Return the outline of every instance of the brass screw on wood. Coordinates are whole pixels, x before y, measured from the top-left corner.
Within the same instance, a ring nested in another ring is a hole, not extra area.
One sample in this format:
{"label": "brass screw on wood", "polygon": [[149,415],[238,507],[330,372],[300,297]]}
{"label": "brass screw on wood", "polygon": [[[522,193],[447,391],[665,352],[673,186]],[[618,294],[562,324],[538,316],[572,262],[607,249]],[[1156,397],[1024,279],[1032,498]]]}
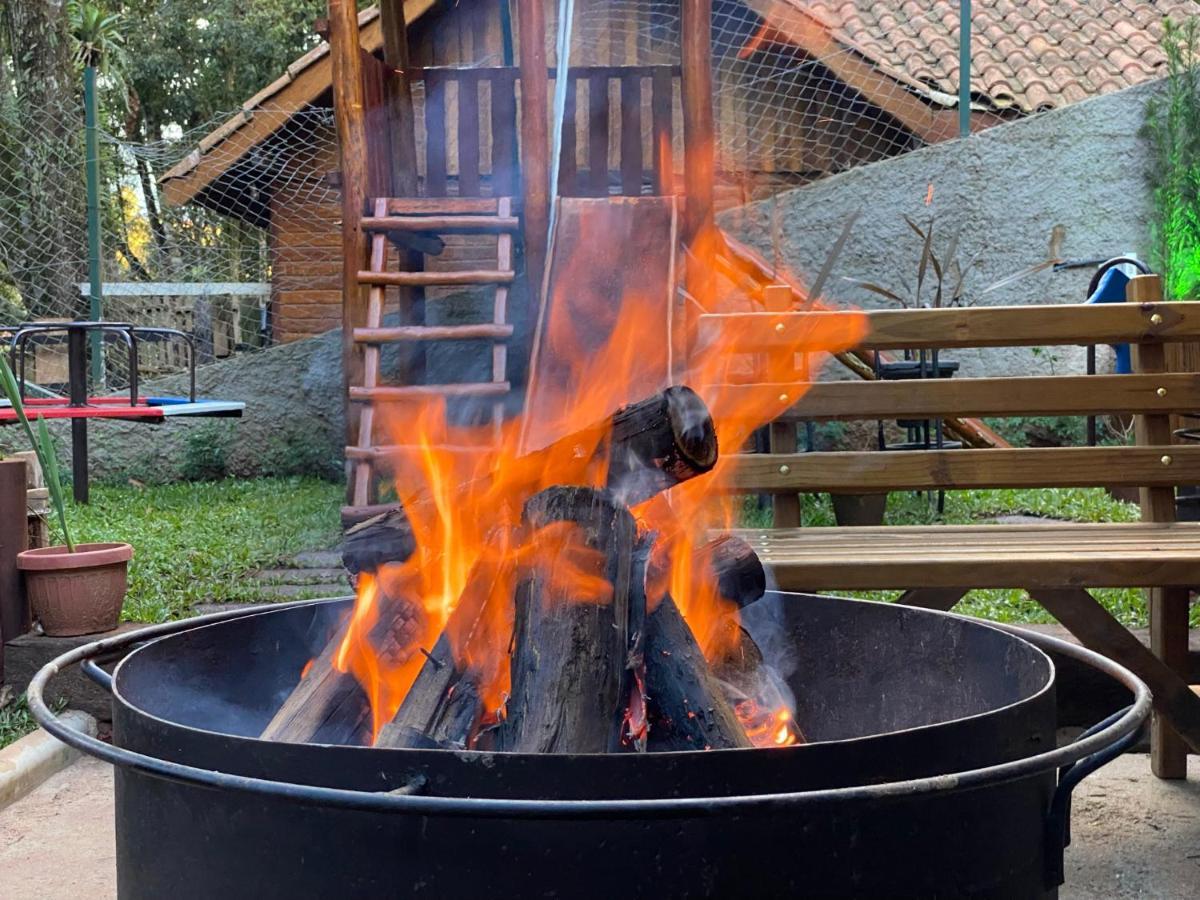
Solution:
{"label": "brass screw on wood", "polygon": [[788,402],[789,398],[787,393],[781,393],[779,396],[779,402],[784,403]]}
{"label": "brass screw on wood", "polygon": [[1165,397],[1167,394],[1167,389],[1164,387],[1159,387],[1156,392],[1158,397]]}
{"label": "brass screw on wood", "polygon": [[1159,461],[1164,465],[1170,465],[1172,462],[1172,457],[1169,455],[1163,455]]}
{"label": "brass screw on wood", "polygon": [[787,475],[790,471],[790,467],[786,464],[782,464],[779,468],[780,474]]}
{"label": "brass screw on wood", "polygon": [[1153,313],[1150,318],[1150,322],[1155,325],[1161,325],[1163,321],[1163,317],[1157,313]]}
{"label": "brass screw on wood", "polygon": [[775,332],[782,334],[785,328],[784,324],[782,322],[775,324]]}

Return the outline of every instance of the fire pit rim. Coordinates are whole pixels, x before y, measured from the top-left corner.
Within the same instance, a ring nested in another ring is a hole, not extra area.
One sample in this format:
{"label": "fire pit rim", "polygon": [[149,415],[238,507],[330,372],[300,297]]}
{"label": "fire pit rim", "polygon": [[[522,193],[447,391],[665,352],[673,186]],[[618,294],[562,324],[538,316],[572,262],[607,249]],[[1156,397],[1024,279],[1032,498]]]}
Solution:
{"label": "fire pit rim", "polygon": [[1038,754],[991,766],[895,782],[804,791],[733,796],[606,800],[550,800],[436,797],[419,796],[420,782],[386,793],[323,787],[239,776],[182,764],[118,748],[76,730],[60,720],[47,706],[43,695],[48,681],[71,664],[90,664],[89,674],[102,673],[101,685],[111,688],[111,677],[94,665],[93,659],[140,642],[223,621],[323,601],[300,601],[230,611],[159,625],[83,645],[50,661],[34,677],[27,688],[28,704],[38,724],[66,744],[99,759],[167,780],[251,793],[299,803],[316,803],[359,811],[437,815],[568,819],[619,816],[638,818],[666,818],[716,813],[764,811],[796,805],[922,795],[947,790],[989,786],[1030,777],[1051,769],[1072,767],[1075,779],[1062,778],[1063,785],[1072,784],[1132,744],[1151,709],[1150,693],[1145,684],[1126,668],[1083,647],[994,622],[987,625],[1022,638],[1042,650],[1051,649],[1103,672],[1134,693],[1132,705],[1089,730],[1078,741]]}
{"label": "fire pit rim", "polygon": [[[970,714],[919,725],[842,738],[820,740],[821,745],[834,747],[867,738],[930,732],[945,725],[967,723],[997,714],[1035,700],[1054,690],[1056,667],[1052,658],[1025,633],[1014,632],[987,621],[941,611],[922,609],[922,614],[927,613],[967,622],[971,625],[990,629],[1022,639],[1047,667],[1047,679],[1037,690],[1008,703]],[[209,616],[195,617],[184,621],[195,623],[193,628],[180,630],[192,631],[219,625],[231,619],[262,615],[278,610],[300,606],[331,605],[353,601],[353,596],[296,601],[288,604],[267,604],[240,610],[245,616],[228,616],[218,621],[211,621]],[[185,732],[200,735],[213,735],[265,744],[276,743],[256,736],[229,734],[166,719],[140,707],[137,712],[145,718]],[[679,750],[656,752],[654,756],[666,759],[688,757],[698,753],[801,752],[811,744],[799,744],[788,747],[757,748],[717,748],[706,750]],[[111,676],[93,664],[85,664],[85,671],[96,681],[98,672],[102,679],[99,683],[117,698],[112,683],[118,681],[120,666],[154,641],[147,641],[122,658]],[[507,757],[523,755],[504,751],[454,750],[429,749],[415,752],[446,753],[485,765],[494,757]],[[375,752],[376,748],[323,743],[312,741],[310,745],[320,747],[337,747],[344,752]],[[537,756],[566,756],[584,761],[590,758],[609,757],[613,754],[591,753],[558,754],[546,753]],[[874,601],[838,597],[841,602],[860,605],[873,603]],[[154,640],[180,633],[174,631],[166,634],[155,635]]]}

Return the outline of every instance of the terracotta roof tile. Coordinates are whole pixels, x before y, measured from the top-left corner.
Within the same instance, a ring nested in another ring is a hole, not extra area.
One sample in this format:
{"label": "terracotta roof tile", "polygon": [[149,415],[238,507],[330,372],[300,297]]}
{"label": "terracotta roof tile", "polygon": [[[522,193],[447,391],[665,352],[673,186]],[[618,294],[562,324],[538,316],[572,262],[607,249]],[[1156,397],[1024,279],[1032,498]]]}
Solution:
{"label": "terracotta roof tile", "polygon": [[[1180,19],[1200,13],[1200,0],[992,0],[972,6],[972,93],[976,101],[1029,112],[1062,105],[1160,77],[1165,61],[1159,42],[1164,18]],[[881,71],[919,91],[933,89],[946,96],[958,93],[959,0],[789,0],[792,6],[831,26],[834,38],[864,55]]]}

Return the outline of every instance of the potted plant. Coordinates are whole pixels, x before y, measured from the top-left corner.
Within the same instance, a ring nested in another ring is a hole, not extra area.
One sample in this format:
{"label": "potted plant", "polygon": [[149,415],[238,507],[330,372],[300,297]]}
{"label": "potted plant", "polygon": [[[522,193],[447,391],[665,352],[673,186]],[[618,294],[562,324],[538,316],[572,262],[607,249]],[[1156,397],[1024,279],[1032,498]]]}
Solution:
{"label": "potted plant", "polygon": [[0,356],[0,382],[28,438],[42,468],[52,507],[63,535],[64,545],[23,551],[17,555],[17,566],[23,572],[27,595],[33,616],[47,635],[68,636],[107,631],[116,628],[127,589],[127,565],[132,556],[132,546],[121,542],[75,544],[67,521],[65,495],[53,441],[43,418],[38,418],[36,432],[27,418],[17,382],[6,359]]}

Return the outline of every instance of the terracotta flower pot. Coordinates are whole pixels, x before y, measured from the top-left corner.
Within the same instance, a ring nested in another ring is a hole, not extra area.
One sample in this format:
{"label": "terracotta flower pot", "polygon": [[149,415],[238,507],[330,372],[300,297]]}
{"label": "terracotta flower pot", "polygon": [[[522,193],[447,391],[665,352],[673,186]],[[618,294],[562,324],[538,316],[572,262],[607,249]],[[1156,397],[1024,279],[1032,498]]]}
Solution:
{"label": "terracotta flower pot", "polygon": [[133,554],[132,546],[125,543],[87,543],[78,545],[73,553],[63,546],[27,550],[17,555],[17,565],[24,572],[26,591],[33,614],[47,635],[68,636],[108,631],[116,627],[127,589],[127,565]]}

